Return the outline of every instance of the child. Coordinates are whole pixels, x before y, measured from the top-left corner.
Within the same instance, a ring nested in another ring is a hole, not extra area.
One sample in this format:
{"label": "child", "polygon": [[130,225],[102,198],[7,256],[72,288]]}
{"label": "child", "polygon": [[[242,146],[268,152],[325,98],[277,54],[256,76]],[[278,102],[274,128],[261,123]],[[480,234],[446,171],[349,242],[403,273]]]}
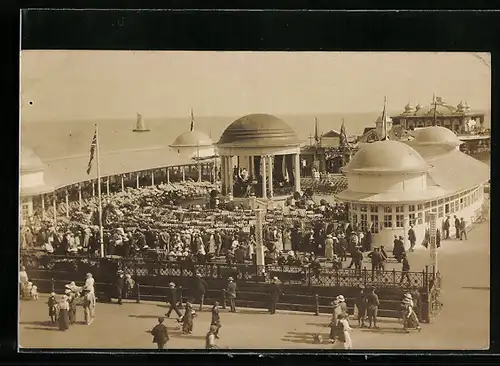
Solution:
{"label": "child", "polygon": [[51,323],[55,323],[57,320],[57,301],[55,297],[57,295],[53,292],[51,292],[48,301],[49,315]]}
{"label": "child", "polygon": [[30,295],[31,299],[36,300],[38,300],[38,295],[37,286],[33,284],[32,284],[31,288],[31,292]]}
{"label": "child", "polygon": [[32,286],[33,286],[32,282],[27,282],[25,288],[25,293],[23,295],[24,298],[29,300],[32,299]]}
{"label": "child", "polygon": [[344,345],[344,349],[352,349],[352,342],[351,338],[350,333],[353,329],[350,326],[348,321],[348,317],[346,314],[342,313],[338,316],[338,335],[339,339]]}
{"label": "child", "polygon": [[135,281],[132,279],[130,274],[126,274],[125,277],[125,298],[128,298],[133,292],[133,290],[135,286]]}

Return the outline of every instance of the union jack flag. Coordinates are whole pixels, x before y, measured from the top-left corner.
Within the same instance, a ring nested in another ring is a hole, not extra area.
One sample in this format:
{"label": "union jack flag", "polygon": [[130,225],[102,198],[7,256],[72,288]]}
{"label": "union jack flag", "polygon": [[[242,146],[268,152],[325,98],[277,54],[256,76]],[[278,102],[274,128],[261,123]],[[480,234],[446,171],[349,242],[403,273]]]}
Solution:
{"label": "union jack flag", "polygon": [[90,151],[90,158],[88,164],[87,170],[87,174],[90,174],[92,167],[92,163],[94,158],[95,152],[97,145],[97,127],[96,130],[95,130],[91,144]]}

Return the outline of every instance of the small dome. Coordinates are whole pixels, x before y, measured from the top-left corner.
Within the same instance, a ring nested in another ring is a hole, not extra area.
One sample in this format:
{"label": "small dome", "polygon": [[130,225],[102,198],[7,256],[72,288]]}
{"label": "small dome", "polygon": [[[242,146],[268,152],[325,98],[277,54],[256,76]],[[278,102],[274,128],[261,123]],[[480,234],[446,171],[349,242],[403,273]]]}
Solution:
{"label": "small dome", "polygon": [[264,146],[289,146],[296,145],[301,143],[295,131],[286,123],[282,120],[272,115],[266,114],[251,114],[240,118],[229,125],[223,133],[218,143],[219,146],[236,146],[249,147],[253,146],[257,147]]}
{"label": "small dome", "polygon": [[20,162],[20,167],[21,173],[28,172],[35,172],[44,170],[44,165],[38,156],[30,149],[24,146],[21,147]]}
{"label": "small dome", "polygon": [[213,146],[213,141],[209,136],[202,132],[195,130],[189,131],[182,134],[176,138],[174,142],[169,147],[196,147]]}
{"label": "small dome", "polygon": [[407,144],[396,141],[386,140],[384,141],[379,141],[367,144],[356,153],[348,165],[344,169],[345,172],[362,173],[412,173],[424,172],[431,169],[419,153]]}
{"label": "small dome", "polygon": [[447,128],[439,126],[431,126],[413,131],[414,141],[413,139],[413,144],[424,145],[449,145],[454,147],[459,146],[461,142],[454,132]]}
{"label": "small dome", "polygon": [[421,109],[422,109],[422,105],[418,103],[415,108],[417,111]]}
{"label": "small dome", "polygon": [[413,112],[415,110],[413,106],[412,107],[411,103],[408,103],[405,107],[405,112]]}

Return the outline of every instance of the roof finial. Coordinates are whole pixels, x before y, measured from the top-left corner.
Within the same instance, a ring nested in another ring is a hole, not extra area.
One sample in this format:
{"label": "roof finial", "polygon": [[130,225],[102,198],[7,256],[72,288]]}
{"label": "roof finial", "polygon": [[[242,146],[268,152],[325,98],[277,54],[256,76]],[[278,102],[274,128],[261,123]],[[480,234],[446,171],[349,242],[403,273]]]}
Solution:
{"label": "roof finial", "polygon": [[194,129],[195,122],[193,110],[191,107],[191,120],[190,131],[193,131]]}
{"label": "roof finial", "polygon": [[387,123],[386,118],[387,120],[386,114],[387,98],[385,95],[384,100],[384,107],[382,116],[383,130],[384,135],[382,139],[383,141],[388,140]]}

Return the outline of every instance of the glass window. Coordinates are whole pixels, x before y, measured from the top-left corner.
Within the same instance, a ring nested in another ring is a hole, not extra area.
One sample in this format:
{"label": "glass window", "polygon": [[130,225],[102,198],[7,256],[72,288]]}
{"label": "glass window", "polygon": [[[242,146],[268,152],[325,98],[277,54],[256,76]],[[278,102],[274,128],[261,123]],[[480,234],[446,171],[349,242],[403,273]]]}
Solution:
{"label": "glass window", "polygon": [[445,204],[444,209],[445,209],[445,213],[447,216],[450,212],[450,204]]}
{"label": "glass window", "polygon": [[371,232],[374,233],[379,233],[379,225],[378,214],[374,215],[371,215],[370,218],[372,224],[371,228]]}
{"label": "glass window", "polygon": [[360,205],[360,211],[363,212],[367,212],[367,205]]}
{"label": "glass window", "polygon": [[433,206],[431,207],[436,207],[437,205],[437,201],[432,201],[431,205]]}
{"label": "glass window", "polygon": [[353,226],[357,225],[358,222],[357,217],[357,213],[351,213],[352,217],[351,215],[351,220],[353,224]]}
{"label": "glass window", "polygon": [[29,215],[29,204],[25,203],[24,202],[21,206],[21,213],[23,218],[27,218]]}
{"label": "glass window", "polygon": [[426,209],[430,208],[431,204],[431,202],[427,202],[424,204],[424,208]]}
{"label": "glass window", "polygon": [[416,223],[416,218],[415,213],[410,213],[409,216],[409,225],[415,225]]}
{"label": "glass window", "polygon": [[361,214],[361,230],[362,232],[366,232],[368,228],[367,223],[367,214]]}
{"label": "glass window", "polygon": [[409,212],[414,212],[416,207],[415,205],[409,205]]}
{"label": "glass window", "polygon": [[385,206],[384,208],[384,212],[387,213],[392,213],[392,206]]}
{"label": "glass window", "polygon": [[459,204],[459,200],[455,200],[454,203],[455,208],[455,212],[459,212],[460,210]]}
{"label": "glass window", "polygon": [[423,212],[419,211],[421,212],[418,212],[417,219],[418,217],[417,222],[420,226],[423,222]]}
{"label": "glass window", "polygon": [[352,209],[353,211],[357,211],[357,204],[352,204]]}
{"label": "glass window", "polygon": [[450,197],[446,197],[444,201],[447,202],[451,201],[450,200]]}
{"label": "glass window", "polygon": [[433,208],[432,207],[431,212],[436,213],[437,212],[437,208]]}
{"label": "glass window", "polygon": [[444,215],[444,208],[441,204],[439,207],[438,205],[438,218],[442,218]]}
{"label": "glass window", "polygon": [[396,213],[403,213],[404,211],[404,206],[398,206],[394,207],[396,208]]}
{"label": "glass window", "polygon": [[426,210],[428,211],[425,211],[425,222],[428,223],[429,221],[429,216],[430,210]]}
{"label": "glass window", "polygon": [[396,227],[400,228],[403,227],[404,219],[404,215],[396,215]]}
{"label": "glass window", "polygon": [[442,199],[440,199],[436,202],[438,202],[438,205],[442,205],[444,202],[444,200]]}
{"label": "glass window", "polygon": [[464,198],[460,198],[460,210],[461,212],[464,208]]}
{"label": "glass window", "polygon": [[370,205],[370,212],[374,213],[378,213],[378,206],[376,205]]}
{"label": "glass window", "polygon": [[418,204],[417,206],[417,210],[420,211],[422,211],[423,207],[423,205],[422,204]]}
{"label": "glass window", "polygon": [[384,228],[392,228],[392,215],[384,215]]}

